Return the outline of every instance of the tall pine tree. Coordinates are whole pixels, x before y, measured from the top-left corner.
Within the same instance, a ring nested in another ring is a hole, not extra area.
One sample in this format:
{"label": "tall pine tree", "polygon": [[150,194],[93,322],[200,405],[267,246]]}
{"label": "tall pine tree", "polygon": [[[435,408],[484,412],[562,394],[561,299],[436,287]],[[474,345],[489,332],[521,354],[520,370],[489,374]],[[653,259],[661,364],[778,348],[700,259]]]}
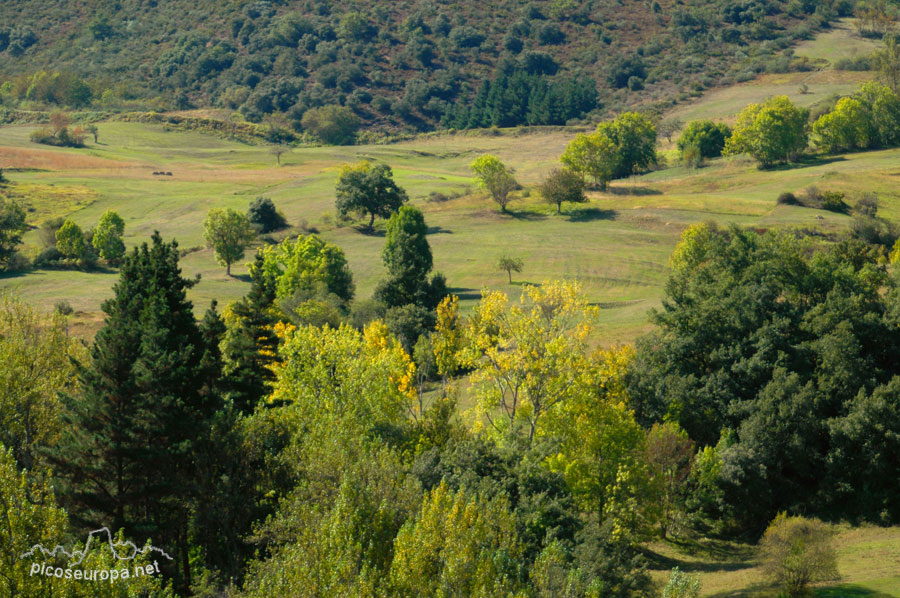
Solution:
{"label": "tall pine tree", "polygon": [[210,379],[210,359],[185,291],[194,284],[180,275],[177,242],[167,243],[155,232],[150,243],[134,249],[125,259],[113,297],[102,304],[107,319],[94,341],[89,362],[78,367],[79,393],[64,397],[66,431],[49,456],[64,484],[60,493],[75,522],[87,528],[103,526],[125,530],[126,535],[139,544],[148,538],[177,558],[170,569],[183,589],[189,586],[188,543],[189,516],[198,496],[194,478],[193,450],[218,406],[215,393],[203,392]]}

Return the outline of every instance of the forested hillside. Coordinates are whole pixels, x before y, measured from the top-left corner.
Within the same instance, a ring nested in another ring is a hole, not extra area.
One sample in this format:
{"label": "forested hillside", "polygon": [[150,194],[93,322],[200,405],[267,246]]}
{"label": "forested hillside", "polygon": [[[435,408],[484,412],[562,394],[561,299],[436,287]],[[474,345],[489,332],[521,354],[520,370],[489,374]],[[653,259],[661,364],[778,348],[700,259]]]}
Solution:
{"label": "forested hillside", "polygon": [[384,129],[424,130],[441,125],[454,128],[562,124],[595,111],[609,112],[636,105],[663,107],[709,87],[752,78],[757,73],[808,69],[808,62],[785,49],[853,10],[849,0],[744,0],[737,2],[718,0],[585,0],[466,2],[427,0],[369,3],[313,0],[255,1],[120,0],[116,2],[11,0],[0,3],[0,79],[4,106],[185,109],[191,107],[220,107],[238,111],[252,123],[268,118],[299,131],[321,116],[311,108],[343,106],[343,118]]}

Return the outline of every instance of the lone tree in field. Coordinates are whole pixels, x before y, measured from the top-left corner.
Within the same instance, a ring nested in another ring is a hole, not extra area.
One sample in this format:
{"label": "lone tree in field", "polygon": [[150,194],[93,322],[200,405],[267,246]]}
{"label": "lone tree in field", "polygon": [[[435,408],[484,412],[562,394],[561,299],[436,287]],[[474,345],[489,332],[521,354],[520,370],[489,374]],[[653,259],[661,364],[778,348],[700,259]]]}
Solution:
{"label": "lone tree in field", "polygon": [[540,185],[538,189],[546,202],[557,205],[557,213],[561,215],[561,207],[564,202],[577,203],[583,203],[587,201],[584,191],[584,180],[576,173],[568,169],[554,169]]}
{"label": "lone tree in field", "polygon": [[90,124],[85,127],[85,131],[93,136],[94,142],[95,144],[98,143],[98,138],[99,132],[98,127],[94,124]]}
{"label": "lone tree in field", "polygon": [[204,222],[204,237],[208,246],[214,250],[216,259],[222,264],[226,266],[226,273],[230,276],[230,265],[243,257],[247,246],[254,237],[254,230],[247,216],[235,210],[229,209],[211,209]]}
{"label": "lone tree in field", "polygon": [[828,527],[820,521],[799,516],[789,517],[783,513],[777,516],[769,526],[760,542],[760,554],[765,573],[782,588],[785,595],[791,598],[808,595],[808,584],[819,581],[826,581],[838,578],[835,550],[831,542],[831,533]]}
{"label": "lone tree in field", "polygon": [[269,153],[276,157],[277,165],[280,166],[281,156],[286,153],[290,151],[288,147],[281,145],[277,145],[269,149]]}
{"label": "lone tree in field", "polygon": [[336,187],[337,200],[336,205],[337,211],[343,216],[353,213],[361,215],[369,214],[370,218],[367,228],[372,231],[375,217],[390,218],[408,199],[406,192],[394,182],[391,169],[387,164],[372,165],[368,160],[353,165],[347,164],[341,170]]}
{"label": "lone tree in field", "polygon": [[507,271],[509,283],[512,284],[511,273],[514,271],[518,273],[522,271],[523,265],[523,261],[519,258],[512,257],[504,255],[499,258],[498,265],[499,270]]}
{"label": "lone tree in field", "polygon": [[473,161],[470,166],[474,173],[478,185],[489,192],[493,200],[501,207],[501,211],[507,212],[507,206],[511,200],[509,194],[519,186],[510,170],[495,156],[486,154]]}

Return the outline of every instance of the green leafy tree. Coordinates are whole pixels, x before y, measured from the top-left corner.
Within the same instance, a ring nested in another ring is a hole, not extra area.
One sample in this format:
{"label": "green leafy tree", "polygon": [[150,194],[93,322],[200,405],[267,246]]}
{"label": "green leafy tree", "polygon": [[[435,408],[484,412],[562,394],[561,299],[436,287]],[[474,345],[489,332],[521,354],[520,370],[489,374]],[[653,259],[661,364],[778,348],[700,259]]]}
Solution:
{"label": "green leafy tree", "polygon": [[324,143],[334,145],[348,145],[353,144],[360,124],[359,118],[348,108],[336,105],[327,105],[307,110],[300,121],[303,129],[309,131],[318,137]]}
{"label": "green leafy tree", "polygon": [[293,242],[288,238],[276,246],[266,246],[260,250],[263,260],[261,274],[273,285],[276,299],[284,299],[300,293],[313,294],[322,286],[326,292],[336,295],[341,301],[348,302],[354,297],[354,284],[351,272],[344,253],[340,247],[325,241],[316,235],[299,235]]}
{"label": "green leafy tree", "polygon": [[873,129],[872,116],[870,111],[858,100],[851,98],[841,98],[837,103],[832,111],[819,117],[812,126],[812,136],[816,145],[826,153],[834,153],[868,147],[873,140],[869,136]]}
{"label": "green leafy tree", "polygon": [[38,543],[50,547],[55,546],[63,540],[66,530],[66,512],[56,505],[50,483],[34,480],[31,472],[20,470],[11,451],[0,445],[0,562],[3,572],[0,576],[0,594],[11,597],[52,595],[55,579],[28,574],[31,562],[20,557]]}
{"label": "green leafy tree", "polygon": [[93,136],[94,142],[95,144],[98,143],[99,131],[98,127],[94,124],[90,124],[85,127],[85,131]]}
{"label": "green leafy tree", "polygon": [[266,255],[258,250],[254,261],[250,266],[251,288],[245,297],[229,306],[224,312],[225,331],[221,343],[224,384],[226,388],[226,395],[241,413],[250,413],[271,392],[270,384],[275,379],[270,367],[275,360],[278,341],[272,328],[279,321],[275,306],[277,279],[271,275],[271,267],[266,265]]}
{"label": "green leafy tree", "polygon": [[390,570],[391,582],[398,596],[412,598],[417,596],[430,595],[450,598],[455,596],[512,595],[520,588],[514,572],[522,550],[506,500],[499,498],[487,501],[467,496],[463,491],[453,492],[443,483],[428,494],[416,519],[405,524],[398,533],[394,543],[394,558]]}
{"label": "green leafy tree", "polygon": [[197,496],[193,464],[195,444],[205,431],[210,418],[219,406],[217,399],[202,390],[208,378],[203,341],[185,291],[194,283],[181,277],[177,242],[167,243],[155,232],[149,246],[146,242],[126,256],[111,298],[102,304],[107,320],[95,337],[88,363],[78,368],[78,394],[64,396],[64,430],[59,442],[47,454],[61,479],[61,498],[79,526],[95,528],[104,525],[124,530],[129,537],[153,538],[155,545],[165,546],[177,555],[173,564],[179,588],[190,586],[189,541],[190,518]]}
{"label": "green leafy tree", "polygon": [[584,192],[584,181],[580,176],[570,169],[553,169],[538,188],[546,202],[557,205],[558,214],[561,214],[561,207],[564,202],[577,203],[583,203],[588,200]]}
{"label": "green leafy tree", "polygon": [[494,201],[501,207],[501,211],[507,212],[507,206],[511,200],[510,194],[518,185],[510,170],[495,156],[487,154],[481,156],[472,162],[470,166],[480,187],[488,191]]}
{"label": "green leafy tree", "polygon": [[115,211],[107,210],[102,215],[94,232],[92,239],[92,244],[102,258],[112,262],[119,260],[125,254],[125,248],[122,238],[125,226],[125,222]]}
{"label": "green leafy tree", "polygon": [[408,199],[406,192],[394,182],[391,168],[385,164],[372,165],[368,160],[353,165],[347,164],[342,168],[337,181],[336,190],[337,199],[336,204],[337,211],[342,215],[352,214],[369,215],[368,229],[372,231],[375,217],[390,218]]}
{"label": "green leafy tree", "polygon": [[878,72],[878,77],[881,82],[888,86],[896,93],[900,93],[900,42],[895,34],[885,36],[885,46],[882,50],[875,54],[873,65]]}
{"label": "green leafy tree", "polygon": [[283,215],[278,211],[270,198],[266,197],[257,197],[250,205],[247,213],[249,221],[258,228],[260,233],[268,233],[285,227],[287,223]]}
{"label": "green leafy tree", "polygon": [[0,444],[11,450],[19,467],[32,471],[41,469],[41,449],[51,446],[58,440],[61,428],[59,393],[72,388],[74,369],[73,360],[84,356],[79,345],[68,333],[65,318],[59,314],[45,316],[23,302],[10,297],[0,297],[0,362],[4,363],[0,371]]}
{"label": "green leafy tree", "polygon": [[214,250],[217,261],[226,266],[226,272],[229,277],[231,264],[242,258],[248,245],[256,237],[247,215],[230,208],[222,209],[215,208],[210,210],[204,222],[204,237],[208,246]]}
{"label": "green leafy tree", "polygon": [[428,279],[433,264],[431,250],[427,238],[428,229],[421,211],[413,206],[403,206],[388,222],[385,242],[382,257],[389,276],[377,286],[374,296],[388,307],[399,307],[412,304],[433,310],[446,294],[443,276],[437,273]]}
{"label": "green leafy tree", "polygon": [[773,96],[761,104],[751,104],[744,108],[739,115],[731,137],[727,140],[724,153],[728,155],[747,153],[759,161],[763,167],[769,167],[780,162],[787,162],[795,159],[806,149],[808,142],[808,109],[798,107],[791,102],[787,96]]}
{"label": "green leafy tree", "polygon": [[677,424],[670,422],[662,424],[654,424],[647,435],[646,446],[646,460],[649,467],[654,491],[659,507],[658,519],[661,536],[665,539],[672,530],[676,532],[684,511],[684,504],[694,451],[694,444]]}
{"label": "green leafy tree", "polygon": [[723,123],[715,123],[709,120],[691,121],[684,129],[677,142],[678,149],[684,154],[686,148],[690,146],[696,146],[699,150],[700,155],[704,158],[712,158],[720,156],[731,133],[729,127]]}
{"label": "green leafy tree", "polygon": [[22,236],[27,229],[25,210],[16,202],[0,196],[0,265],[5,265],[16,250],[16,246],[20,244]]}
{"label": "green leafy tree", "polygon": [[808,585],[814,582],[838,579],[836,552],[831,541],[832,533],[828,526],[820,521],[799,516],[789,517],[783,513],[775,518],[767,529],[759,544],[760,556],[765,573],[783,590],[785,595],[792,598],[808,595]]}
{"label": "green leafy tree", "polygon": [[618,149],[618,162],[615,172],[615,178],[624,178],[643,170],[656,162],[656,127],[648,117],[636,112],[626,112],[618,116],[611,122],[599,123],[597,132],[606,136],[615,143]]}
{"label": "green leafy tree", "polygon": [[618,148],[613,140],[606,135],[598,133],[588,134],[578,134],[567,146],[559,160],[571,170],[581,175],[583,179],[589,177],[602,188],[614,177],[619,160]]}
{"label": "green leafy tree", "polygon": [[502,255],[498,261],[498,268],[503,271],[506,271],[508,275],[508,283],[512,283],[511,275],[513,271],[518,273],[522,271],[523,266],[523,262],[521,258],[506,256],[508,255]]}
{"label": "green leafy tree", "polygon": [[86,243],[84,234],[79,226],[72,221],[67,219],[56,233],[56,246],[62,255],[72,258],[80,258],[84,255],[86,248]]}

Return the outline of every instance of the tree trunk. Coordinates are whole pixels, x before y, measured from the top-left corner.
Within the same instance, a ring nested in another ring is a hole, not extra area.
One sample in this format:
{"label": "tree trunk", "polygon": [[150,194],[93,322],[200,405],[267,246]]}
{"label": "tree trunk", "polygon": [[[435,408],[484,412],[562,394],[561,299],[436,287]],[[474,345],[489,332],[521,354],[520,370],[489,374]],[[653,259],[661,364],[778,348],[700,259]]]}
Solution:
{"label": "tree trunk", "polygon": [[230,262],[226,264],[226,274],[229,276],[231,276],[230,271]]}
{"label": "tree trunk", "polygon": [[557,205],[558,209],[558,215],[561,215],[561,203],[560,201]]}
{"label": "tree trunk", "polygon": [[508,274],[509,282],[510,285],[512,281],[511,278],[511,270],[507,270]]}
{"label": "tree trunk", "polygon": [[370,231],[374,230],[374,226],[373,228],[375,215],[373,212],[370,216],[370,220],[368,226],[368,228]]}

